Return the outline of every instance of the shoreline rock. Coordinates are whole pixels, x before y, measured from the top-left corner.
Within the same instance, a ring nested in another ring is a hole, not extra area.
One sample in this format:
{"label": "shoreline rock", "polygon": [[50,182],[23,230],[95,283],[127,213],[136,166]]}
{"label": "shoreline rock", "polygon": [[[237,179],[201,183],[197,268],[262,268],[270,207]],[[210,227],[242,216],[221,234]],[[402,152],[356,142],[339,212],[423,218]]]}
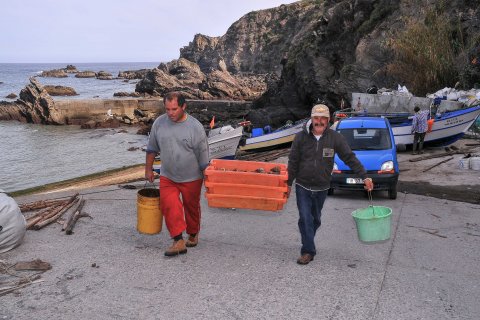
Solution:
{"label": "shoreline rock", "polygon": [[60,78],[64,78],[68,77],[68,74],[62,69],[54,69],[52,70],[44,71],[38,76],[41,77],[47,77]]}
{"label": "shoreline rock", "polygon": [[96,77],[96,73],[92,71],[82,71],[75,74],[76,79],[77,78],[94,78]]}
{"label": "shoreline rock", "polygon": [[79,94],[73,88],[66,86],[61,86],[45,85],[44,87],[48,94],[52,96],[75,96]]}

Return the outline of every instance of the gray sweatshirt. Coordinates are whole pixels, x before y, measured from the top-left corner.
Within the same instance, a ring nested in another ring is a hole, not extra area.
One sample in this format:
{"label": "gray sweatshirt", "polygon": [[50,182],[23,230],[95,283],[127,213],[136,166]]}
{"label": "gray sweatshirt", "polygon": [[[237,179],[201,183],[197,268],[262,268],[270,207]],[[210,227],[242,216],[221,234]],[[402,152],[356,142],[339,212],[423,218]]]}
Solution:
{"label": "gray sweatshirt", "polygon": [[208,166],[209,160],[208,143],[205,131],[200,122],[192,116],[188,115],[185,121],[176,123],[170,120],[166,114],[157,118],[152,127],[147,148],[147,153],[160,153],[161,162],[161,175],[175,182],[189,182],[203,178],[203,170]]}

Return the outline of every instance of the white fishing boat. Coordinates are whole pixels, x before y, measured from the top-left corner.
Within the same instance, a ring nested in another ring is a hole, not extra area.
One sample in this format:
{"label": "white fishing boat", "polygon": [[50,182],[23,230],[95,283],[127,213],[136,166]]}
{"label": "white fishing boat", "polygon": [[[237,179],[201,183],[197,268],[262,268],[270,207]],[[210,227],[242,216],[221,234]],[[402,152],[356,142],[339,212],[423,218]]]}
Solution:
{"label": "white fishing boat", "polygon": [[242,151],[257,151],[276,148],[284,146],[291,144],[296,134],[302,130],[304,123],[309,119],[305,119],[292,123],[288,123],[284,126],[270,133],[264,133],[264,130],[261,128],[254,128],[252,131],[252,136],[246,139],[245,144],[239,148]]}
{"label": "white fishing boat", "polygon": [[414,106],[418,106],[423,110],[429,110],[431,124],[428,132],[425,137],[425,145],[433,145],[438,146],[450,144],[461,138],[472,125],[480,114],[480,101],[476,100],[472,100],[466,104],[458,101],[440,100],[428,98],[397,96],[391,96],[357,93],[353,93],[353,101],[357,101],[357,105],[362,106],[353,110],[343,110],[335,112],[334,116],[336,119],[347,116],[362,116],[362,115],[387,117],[391,124],[394,135],[396,145],[409,145],[413,144],[413,135],[411,132],[413,112]]}
{"label": "white fishing boat", "polygon": [[[480,115],[480,105],[476,105],[476,106],[468,108],[450,111],[437,115],[433,119],[433,124],[431,127],[431,131],[427,133],[424,140],[426,144],[447,145],[452,143],[461,138],[472,125],[477,117]],[[411,132],[411,118],[410,120],[400,123],[392,123],[392,128],[394,135],[396,145],[401,144],[408,145],[413,144],[413,135]]]}
{"label": "white fishing boat", "polygon": [[229,125],[213,129],[209,132],[208,136],[208,140],[209,150],[210,159],[232,159],[235,157],[236,151],[243,134],[243,127],[241,126],[234,128]]}

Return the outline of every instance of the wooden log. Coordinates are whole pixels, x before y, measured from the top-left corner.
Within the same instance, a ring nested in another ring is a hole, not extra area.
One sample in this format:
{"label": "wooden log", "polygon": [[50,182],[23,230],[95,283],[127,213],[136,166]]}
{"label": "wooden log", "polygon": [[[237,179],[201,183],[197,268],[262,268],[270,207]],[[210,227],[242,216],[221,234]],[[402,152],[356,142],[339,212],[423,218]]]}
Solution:
{"label": "wooden log", "polygon": [[55,221],[60,217],[71,207],[77,202],[78,202],[78,197],[77,199],[75,195],[75,198],[71,198],[71,202],[68,203],[64,206],[63,206],[49,214],[50,215],[46,217],[41,221],[36,223],[33,227],[34,230],[38,230]]}
{"label": "wooden log", "polygon": [[429,167],[422,171],[425,172],[426,172],[437,166],[441,164],[449,161],[455,158],[453,157],[451,157],[447,159],[437,163]]}
{"label": "wooden log", "polygon": [[2,296],[15,291],[19,289],[27,286],[34,283],[42,282],[43,280],[40,279],[41,276],[39,274],[35,274],[30,277],[24,278],[25,279],[19,281],[16,285],[0,289],[0,296]]}
{"label": "wooden log", "polygon": [[55,207],[44,210],[44,212],[40,215],[27,221],[27,229],[34,229],[34,226],[38,223],[55,215],[63,208],[76,199],[77,199],[78,193],[76,193],[71,197],[63,203],[55,206]]}
{"label": "wooden log", "polygon": [[41,200],[35,202],[24,204],[19,205],[20,210],[23,212],[27,212],[35,210],[43,209],[49,207],[66,202],[68,200]]}
{"label": "wooden log", "polygon": [[78,206],[77,207],[65,221],[62,228],[62,231],[64,231],[69,227],[67,226],[71,225],[75,215],[77,212],[81,212],[83,208],[85,201],[84,199],[81,199]]}
{"label": "wooden log", "polygon": [[29,261],[25,261],[17,262],[14,267],[15,271],[33,270],[40,270],[44,271],[52,269],[51,268],[51,264],[47,262],[37,259],[35,260]]}
{"label": "wooden log", "polygon": [[[65,231],[66,234],[69,235],[73,234],[73,229],[75,225],[79,218],[84,217],[92,217],[89,215],[84,213],[83,214],[81,210],[77,210],[74,215],[71,221],[66,228]],[[82,210],[83,208],[83,203],[81,206]],[[82,201],[84,201],[83,198]]]}
{"label": "wooden log", "polygon": [[53,211],[62,206],[61,204],[58,204],[40,211],[36,214],[31,216],[32,217],[27,218],[27,224],[26,228],[29,229],[30,229],[38,222],[42,220],[47,216]]}

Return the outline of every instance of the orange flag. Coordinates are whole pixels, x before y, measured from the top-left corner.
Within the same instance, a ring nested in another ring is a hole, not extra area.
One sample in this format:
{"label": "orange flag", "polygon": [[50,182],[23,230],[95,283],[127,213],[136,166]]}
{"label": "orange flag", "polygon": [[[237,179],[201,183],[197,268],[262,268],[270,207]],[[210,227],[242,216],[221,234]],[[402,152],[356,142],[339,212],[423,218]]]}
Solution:
{"label": "orange flag", "polygon": [[210,127],[212,130],[215,124],[215,117],[214,115],[210,123]]}

